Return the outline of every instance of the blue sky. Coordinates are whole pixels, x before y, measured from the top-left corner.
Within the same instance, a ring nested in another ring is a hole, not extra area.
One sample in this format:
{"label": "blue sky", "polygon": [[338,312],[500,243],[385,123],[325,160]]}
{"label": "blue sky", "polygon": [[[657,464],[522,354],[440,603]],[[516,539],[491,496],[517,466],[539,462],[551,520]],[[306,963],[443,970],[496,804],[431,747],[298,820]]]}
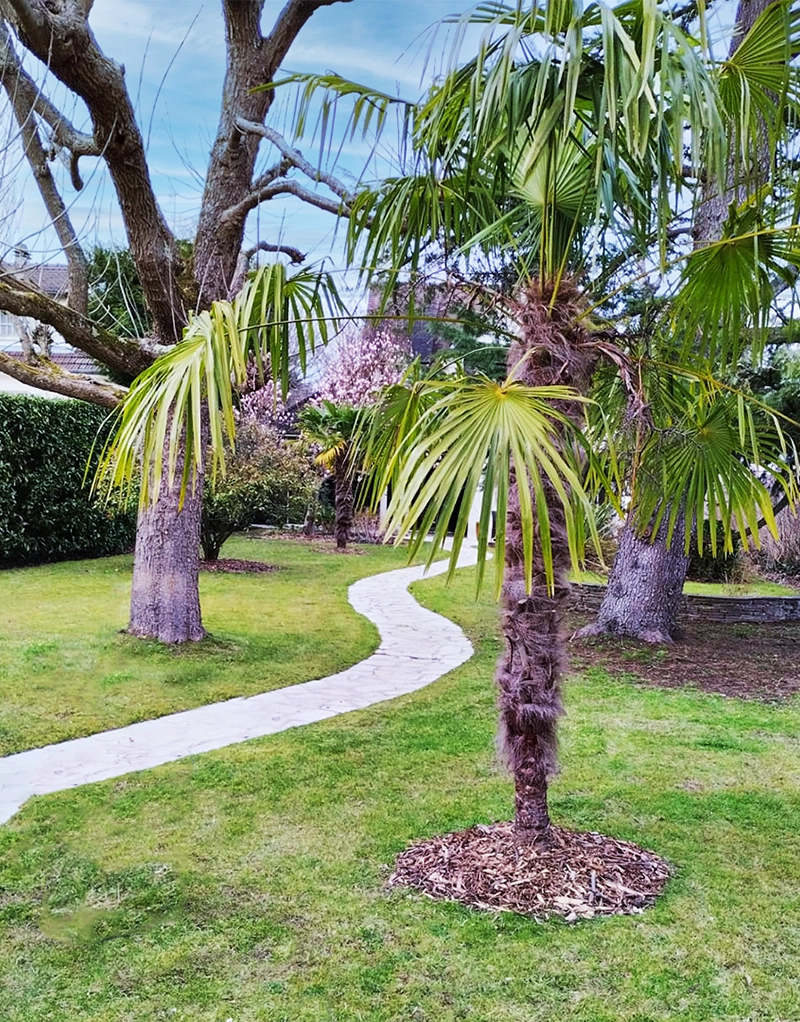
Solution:
{"label": "blue sky", "polygon": [[[179,235],[190,237],[198,210],[207,155],[216,132],[224,65],[223,26],[219,0],[96,0],[89,20],[104,52],[125,66],[128,83],[148,147],[154,185],[166,217]],[[330,70],[383,90],[414,98],[420,93],[422,78],[431,76],[446,44],[446,32],[440,31],[431,46],[430,26],[444,16],[466,10],[473,5],[455,0],[355,0],[316,11],[294,44],[285,63],[287,70],[321,72]],[[269,201],[250,219],[250,238],[281,239],[319,258],[339,250],[334,238],[335,217],[291,199]],[[84,160],[81,167],[87,184],[77,195],[60,172],[75,225],[86,245],[95,241],[125,243],[124,231],[109,182],[98,161]],[[31,180],[17,189],[21,204],[14,235],[5,239],[7,249],[23,238],[35,257],[62,262]],[[369,149],[357,139],[343,148],[341,174],[359,174]],[[283,3],[267,0],[263,22],[266,31],[271,26]],[[281,130],[283,117],[276,102],[269,121]],[[79,107],[68,110],[79,124],[86,124],[85,113]],[[269,162],[270,148],[264,143],[264,161]],[[315,150],[309,143],[308,158],[317,159]]]}

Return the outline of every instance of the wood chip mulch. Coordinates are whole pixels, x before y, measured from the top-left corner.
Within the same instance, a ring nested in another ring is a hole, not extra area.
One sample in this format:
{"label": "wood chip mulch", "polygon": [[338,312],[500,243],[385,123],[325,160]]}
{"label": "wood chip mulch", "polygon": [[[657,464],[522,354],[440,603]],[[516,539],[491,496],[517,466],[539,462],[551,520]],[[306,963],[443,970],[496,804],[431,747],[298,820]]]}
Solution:
{"label": "wood chip mulch", "polygon": [[544,850],[518,844],[511,822],[491,825],[480,825],[413,845],[399,855],[387,886],[412,886],[432,899],[457,901],[469,906],[492,911],[511,911],[543,919],[559,914],[569,922],[605,915],[638,914],[653,904],[671,875],[667,863],[657,855],[634,844],[595,833],[571,831],[554,826],[552,847]]}
{"label": "wood chip mulch", "polygon": [[200,561],[201,570],[220,572],[245,574],[254,573],[271,573],[281,570],[279,566],[273,565],[258,561],[230,558],[213,561]]}

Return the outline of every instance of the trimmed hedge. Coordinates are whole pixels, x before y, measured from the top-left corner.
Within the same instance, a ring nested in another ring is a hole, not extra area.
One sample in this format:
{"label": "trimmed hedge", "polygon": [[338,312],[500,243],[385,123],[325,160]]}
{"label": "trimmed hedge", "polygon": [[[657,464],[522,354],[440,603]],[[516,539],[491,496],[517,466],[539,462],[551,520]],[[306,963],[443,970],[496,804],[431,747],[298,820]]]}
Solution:
{"label": "trimmed hedge", "polygon": [[[97,455],[110,424],[107,410],[78,401],[0,394],[0,566],[16,566],[82,557],[106,556],[132,549],[135,536],[136,511],[114,509],[91,497],[88,485]],[[85,471],[90,458],[93,462],[88,477]]]}

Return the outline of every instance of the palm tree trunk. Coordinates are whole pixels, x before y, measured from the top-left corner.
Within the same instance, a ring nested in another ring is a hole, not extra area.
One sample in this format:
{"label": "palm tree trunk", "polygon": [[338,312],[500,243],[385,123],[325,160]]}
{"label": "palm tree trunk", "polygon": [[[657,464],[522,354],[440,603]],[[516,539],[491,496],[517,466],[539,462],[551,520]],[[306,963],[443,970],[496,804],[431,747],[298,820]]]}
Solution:
{"label": "palm tree trunk", "polygon": [[335,487],[335,521],[334,530],[337,549],[345,549],[350,538],[354,516],[354,497],[353,482],[350,471],[348,452],[337,455],[333,468]]}
{"label": "palm tree trunk", "polygon": [[556,582],[554,594],[548,594],[542,559],[538,551],[535,556],[532,591],[529,595],[525,592],[523,553],[518,489],[513,483],[507,521],[506,569],[502,594],[501,624],[505,648],[497,667],[500,719],[499,746],[513,774],[515,789],[515,821],[518,838],[523,842],[546,845],[551,835],[547,796],[548,782],[557,769],[557,723],[563,712],[560,681],[565,664],[564,645],[561,624],[566,606],[568,587],[564,579],[569,566],[569,554],[560,504],[554,493],[548,502],[551,522],[551,539]]}
{"label": "palm tree trunk", "polygon": [[[566,658],[562,621],[566,611],[569,587],[565,577],[571,565],[563,507],[554,490],[545,484],[545,498],[548,507],[555,585],[553,594],[548,592],[544,563],[538,545],[534,555],[532,590],[526,594],[519,495],[515,479],[510,490],[507,518],[506,568],[501,601],[501,622],[505,648],[497,667],[500,718],[498,744],[513,775],[515,788],[515,829],[520,842],[548,845],[551,834],[547,795],[549,779],[557,769],[557,723],[563,712],[560,684]],[[575,319],[580,307],[573,284],[562,281],[551,310],[552,290],[532,285],[520,306],[521,339],[510,348],[508,364],[519,380],[530,385],[564,384],[584,390],[589,380],[593,363],[587,332]],[[577,420],[581,415],[580,407],[575,403],[561,410]]]}

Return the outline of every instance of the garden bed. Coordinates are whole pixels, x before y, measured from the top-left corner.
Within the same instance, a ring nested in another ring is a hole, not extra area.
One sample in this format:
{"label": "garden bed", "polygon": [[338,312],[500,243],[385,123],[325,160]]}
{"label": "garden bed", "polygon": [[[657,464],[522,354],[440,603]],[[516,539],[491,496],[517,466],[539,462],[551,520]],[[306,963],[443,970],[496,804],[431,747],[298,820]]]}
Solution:
{"label": "garden bed", "polygon": [[[572,640],[569,645],[572,666],[576,671],[598,666],[617,676],[634,677],[639,683],[673,688],[688,687],[734,697],[774,701],[787,700],[800,691],[800,621],[762,624],[744,623],[733,624],[705,619],[690,619],[682,621],[682,634],[674,644],[655,647],[635,640],[606,636]],[[576,614],[570,618],[570,627],[576,630],[591,620],[588,616]]]}

